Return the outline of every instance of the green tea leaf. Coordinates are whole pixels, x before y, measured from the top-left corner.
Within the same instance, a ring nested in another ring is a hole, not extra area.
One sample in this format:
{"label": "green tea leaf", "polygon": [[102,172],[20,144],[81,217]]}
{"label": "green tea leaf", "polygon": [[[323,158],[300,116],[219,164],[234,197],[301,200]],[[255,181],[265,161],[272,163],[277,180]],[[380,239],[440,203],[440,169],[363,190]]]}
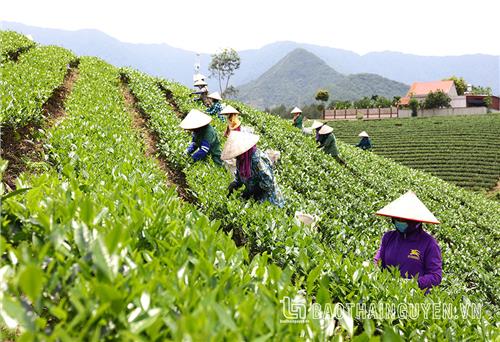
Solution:
{"label": "green tea leaf", "polygon": [[22,290],[30,299],[32,302],[36,302],[40,296],[43,287],[44,281],[44,277],[43,273],[40,268],[34,265],[27,265],[21,273],[19,279],[19,283]]}

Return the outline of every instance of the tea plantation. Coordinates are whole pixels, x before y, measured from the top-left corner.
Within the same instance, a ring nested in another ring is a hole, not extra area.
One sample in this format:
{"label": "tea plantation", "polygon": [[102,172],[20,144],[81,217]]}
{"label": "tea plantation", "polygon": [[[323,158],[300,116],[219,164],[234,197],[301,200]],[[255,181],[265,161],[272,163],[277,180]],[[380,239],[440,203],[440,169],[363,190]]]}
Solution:
{"label": "tea plantation", "polygon": [[374,145],[373,151],[377,154],[394,160],[406,166],[425,171],[461,187],[473,190],[491,190],[500,180],[500,113],[477,116],[464,116],[376,120],[354,121],[337,121],[329,123],[334,127],[337,138],[351,144],[355,144],[360,140],[357,136],[360,131],[368,131]]}
{"label": "tea plantation", "polygon": [[[316,148],[314,140],[292,127],[290,123],[237,102],[227,101],[242,112],[242,122],[260,135],[259,149],[271,148],[282,152],[274,173],[287,201],[284,208],[241,199],[239,190],[227,197],[227,187],[233,176],[211,161],[194,164],[184,153],[191,136],[178,127],[181,120],[193,108],[203,109],[190,95],[191,90],[172,81],[154,77],[129,68],[117,68],[95,57],[78,57],[55,49],[29,60],[29,54],[45,47],[35,46],[23,51],[16,62],[1,50],[6,61],[0,68],[12,74],[43,68],[59,76],[54,59],[73,64],[79,73],[64,103],[64,116],[54,123],[40,109],[47,100],[46,89],[58,87],[55,76],[31,86],[42,95],[35,97],[22,78],[11,77],[2,94],[2,129],[19,130],[29,125],[36,128],[43,146],[38,169],[28,167],[16,179],[14,188],[1,183],[0,260],[0,326],[2,339],[80,341],[124,340],[129,341],[308,340],[400,341],[405,340],[494,340],[500,337],[499,237],[500,205],[479,194],[469,192],[436,177],[339,142],[340,151],[350,168],[345,168]],[[414,280],[402,280],[397,269],[381,270],[371,262],[383,233],[391,228],[390,221],[373,213],[408,190],[413,190],[442,223],[425,227],[440,243],[443,256],[443,282],[426,296]],[[357,310],[340,309],[337,315],[314,315],[310,308],[332,304],[378,305],[382,303],[396,305],[399,314],[364,316]],[[403,314],[409,304],[425,307],[445,305],[454,315]],[[319,216],[317,229],[308,228],[292,219],[297,209]],[[214,118],[213,124],[223,144],[225,124]],[[0,159],[0,173],[9,172],[9,163]],[[26,43],[19,34],[19,42],[11,45],[14,52]],[[473,305],[477,309],[471,314],[464,313],[463,308]],[[308,309],[297,317],[297,307]]]}

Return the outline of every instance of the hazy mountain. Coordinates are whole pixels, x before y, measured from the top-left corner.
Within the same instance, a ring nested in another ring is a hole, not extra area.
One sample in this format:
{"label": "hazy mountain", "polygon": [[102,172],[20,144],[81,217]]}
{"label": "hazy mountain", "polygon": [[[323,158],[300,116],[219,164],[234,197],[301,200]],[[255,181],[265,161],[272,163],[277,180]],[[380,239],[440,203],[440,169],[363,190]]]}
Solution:
{"label": "hazy mountain", "polygon": [[324,47],[287,41],[283,41],[270,44],[255,50],[246,50],[239,52],[242,60],[241,66],[234,77],[234,82],[239,85],[246,83],[255,79],[274,65],[280,60],[292,51],[298,48],[302,48],[311,52],[325,61],[329,66],[342,73],[347,74],[357,72],[363,72],[353,69],[354,60],[358,60],[360,56],[352,52],[340,49]]}
{"label": "hazy mountain", "polygon": [[[166,44],[135,44],[122,42],[97,30],[83,30],[71,31],[54,29],[40,28],[9,22],[2,22],[0,28],[9,29],[26,34],[31,34],[36,42],[46,45],[54,44],[67,48],[79,55],[88,55],[97,56],[116,66],[131,66],[153,75],[170,78],[187,85],[191,86],[196,56],[194,52],[172,47]],[[202,57],[202,65],[207,65],[209,60],[209,54]]]}
{"label": "hazy mountain", "polygon": [[316,91],[320,88],[329,90],[331,99],[350,100],[358,99],[364,96],[380,95],[390,98],[404,95],[410,86],[372,74],[355,74],[346,76],[333,69],[322,60],[310,52],[300,48],[292,51],[257,79],[239,87],[238,98],[247,103],[260,108],[276,106],[282,104],[289,106],[313,103]]}
{"label": "hazy mountain", "polygon": [[[259,49],[239,51],[242,63],[233,80],[235,85],[240,85],[256,79],[289,53],[297,48],[304,48],[319,57],[331,67],[343,74],[366,73],[374,73],[403,83],[410,84],[415,81],[425,81],[441,79],[453,75],[464,77],[468,82],[477,85],[492,87],[497,95],[500,91],[500,57],[480,54],[472,55],[441,57],[420,56],[393,52],[373,52],[362,56],[352,52],[334,48],[291,42],[275,42]],[[115,65],[129,65],[152,74],[174,79],[187,85],[191,85],[194,64],[196,57],[196,53],[172,47],[166,44],[134,44],[122,42],[96,30],[87,30],[71,31],[39,28],[11,22],[1,22],[0,27],[32,35],[36,41],[46,44],[56,44],[68,48],[81,55],[96,55]],[[202,73],[207,74],[207,66],[211,55],[201,54]],[[209,84],[214,87],[215,81]]]}
{"label": "hazy mountain", "polygon": [[456,56],[421,56],[388,51],[380,52],[374,52],[363,55],[359,55],[350,51],[328,47],[292,42],[277,42],[265,46],[258,50],[248,50],[240,52],[242,59],[242,65],[234,79],[237,84],[255,79],[255,75],[263,72],[293,50],[297,48],[302,48],[311,52],[323,60],[331,67],[343,74],[364,73],[374,73],[403,83],[410,84],[417,81],[424,81],[439,80],[454,75],[462,77],[468,82],[475,85],[488,86],[492,88],[495,94],[500,94],[500,56],[479,54]]}

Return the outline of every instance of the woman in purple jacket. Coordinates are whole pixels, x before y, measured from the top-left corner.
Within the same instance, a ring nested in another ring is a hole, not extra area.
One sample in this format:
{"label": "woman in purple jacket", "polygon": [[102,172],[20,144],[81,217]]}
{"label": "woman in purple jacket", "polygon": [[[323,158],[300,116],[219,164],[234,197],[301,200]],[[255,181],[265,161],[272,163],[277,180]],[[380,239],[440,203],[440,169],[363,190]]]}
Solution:
{"label": "woman in purple jacket", "polygon": [[442,261],[440,247],[434,238],[429,234],[423,230],[422,222],[437,224],[441,223],[436,218],[418,198],[413,192],[410,191],[405,194],[376,213],[378,215],[391,217],[394,225],[395,229],[384,234],[382,238],[380,247],[374,258],[375,264],[381,262],[382,267],[395,266],[399,268],[401,276],[407,278],[418,277],[418,284],[421,289],[425,289],[427,293],[432,287],[440,284],[442,276]]}

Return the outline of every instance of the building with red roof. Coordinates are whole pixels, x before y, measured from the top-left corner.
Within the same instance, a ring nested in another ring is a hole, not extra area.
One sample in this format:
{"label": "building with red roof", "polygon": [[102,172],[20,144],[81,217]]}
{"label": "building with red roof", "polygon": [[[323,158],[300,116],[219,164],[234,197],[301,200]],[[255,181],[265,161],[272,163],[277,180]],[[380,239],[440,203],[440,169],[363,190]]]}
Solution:
{"label": "building with red roof", "polygon": [[[400,99],[399,105],[405,106],[408,105],[411,98],[415,98],[420,102],[425,100],[426,96],[431,92],[435,92],[441,90],[451,98],[450,106],[453,108],[480,107],[485,107],[484,99],[489,95],[479,95],[466,92],[464,95],[458,95],[454,82],[451,80],[440,80],[442,81],[420,82],[414,82],[410,88],[406,96]],[[491,96],[491,103],[490,108],[496,110],[500,110],[500,99],[496,96]]]}
{"label": "building with red roof", "polygon": [[[451,80],[446,80],[442,81],[420,82],[414,82],[410,88],[406,96],[400,99],[400,105],[408,105],[411,98],[415,98],[420,101],[423,101],[427,95],[431,92],[435,92],[440,90],[449,96],[452,100],[451,106],[453,107],[453,100],[458,97],[457,91],[454,82]],[[465,107],[465,103],[464,101],[463,107]]]}

